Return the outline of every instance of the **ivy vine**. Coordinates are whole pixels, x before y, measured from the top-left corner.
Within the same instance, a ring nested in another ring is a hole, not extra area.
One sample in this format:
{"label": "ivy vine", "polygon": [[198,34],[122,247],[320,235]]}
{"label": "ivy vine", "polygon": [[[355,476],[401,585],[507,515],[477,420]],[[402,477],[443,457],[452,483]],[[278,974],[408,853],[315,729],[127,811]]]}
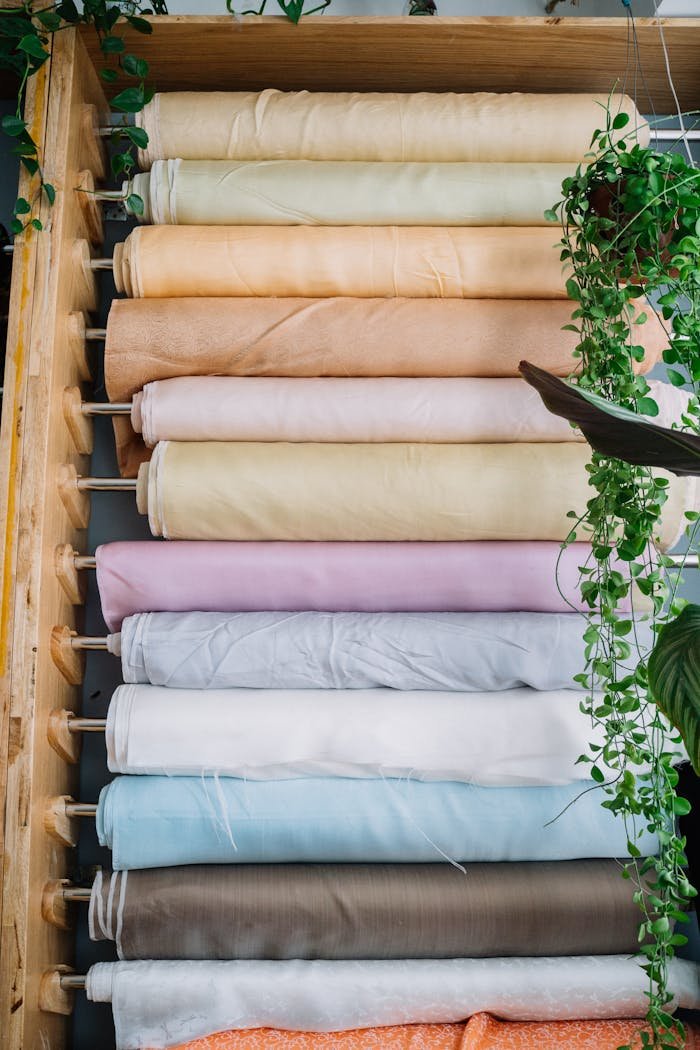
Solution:
{"label": "ivy vine", "polygon": [[[579,758],[605,796],[601,804],[624,820],[631,859],[621,874],[634,882],[634,896],[641,910],[640,951],[648,980],[648,1030],[641,1035],[643,1047],[666,1048],[685,1046],[683,1025],[670,1014],[669,961],[687,938],[674,927],[687,921],[688,902],[697,894],[686,877],[685,839],[676,831],[676,818],[691,811],[689,803],[676,792],[679,777],[674,765],[680,738],[648,695],[647,654],[638,637],[635,618],[620,612],[621,601],[638,592],[650,599],[654,631],[679,614],[684,604],[676,595],[678,580],[670,558],[650,553],[668,495],[668,481],[647,469],[593,452],[588,469],[593,494],[583,515],[575,519],[568,541],[585,538],[592,543],[592,561],[582,569],[581,593],[586,609],[586,667],[576,680],[589,694],[581,709],[602,732],[604,741]],[[663,354],[671,384],[689,385],[697,396],[700,379],[700,175],[678,152],[660,153],[637,144],[635,134],[622,133],[630,119],[627,113],[607,111],[605,128],[594,134],[591,155],[563,185],[563,199],[546,217],[563,222],[562,260],[570,271],[566,292],[577,304],[567,328],[578,333],[579,370],[573,378],[580,386],[637,412],[659,414],[647,381],[633,369],[645,356],[637,334],[649,318],[634,302],[644,296],[657,296],[659,317],[669,343]],[[659,857],[641,858],[638,839],[648,830],[659,837]],[[698,400],[692,399],[684,424],[698,430]],[[687,512],[692,548],[699,514]]]}

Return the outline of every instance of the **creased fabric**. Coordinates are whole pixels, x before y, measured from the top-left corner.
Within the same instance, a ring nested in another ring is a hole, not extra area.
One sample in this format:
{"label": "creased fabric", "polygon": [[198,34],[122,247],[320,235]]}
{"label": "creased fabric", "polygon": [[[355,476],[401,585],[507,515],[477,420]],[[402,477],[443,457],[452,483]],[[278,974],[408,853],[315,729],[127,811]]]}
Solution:
{"label": "creased fabric", "polygon": [[545,213],[561,195],[562,181],[575,173],[575,163],[531,163],[407,162],[281,160],[241,161],[172,159],[154,162],[151,171],[133,176],[133,190],[146,204],[139,218],[144,223],[186,225],[456,226],[546,226]]}
{"label": "creased fabric", "polygon": [[[163,1047],[225,1028],[277,1027],[293,1030],[330,1031],[416,1022],[454,1022],[486,1010],[510,1020],[606,1019],[643,1013],[647,999],[648,979],[635,958],[616,955],[531,959],[452,960],[338,961],[165,961],[98,963],[88,970],[87,993],[90,1000],[112,1002],[118,1050],[139,1050],[144,1046]],[[700,1006],[700,970],[696,963],[674,959],[669,961],[669,985],[675,997],[669,1008]]]}
{"label": "creased fabric", "polygon": [[254,160],[272,158],[307,158],[312,160],[534,162],[580,162],[590,147],[592,135],[603,123],[606,106],[628,113],[632,121],[622,134],[634,128],[642,146],[649,143],[649,128],[628,95],[587,94],[332,92],[285,92],[269,89],[259,92],[160,92],[134,117],[150,136],[146,150],[139,150],[139,165],[147,169],[155,160],[173,158]]}
{"label": "creased fabric", "polygon": [[[247,543],[123,541],[99,545],[96,550],[97,580],[103,616],[110,631],[118,628],[125,616],[149,611],[296,611],[303,610],[380,612],[403,611],[506,611],[565,612],[582,608],[579,587],[579,568],[590,563],[591,545],[578,542],[564,549],[556,542],[396,543]],[[630,611],[632,599],[630,595],[619,603],[620,611]],[[630,570],[620,567],[625,577]]]}
{"label": "creased fabric", "polygon": [[[213,540],[402,541],[565,540],[571,531],[570,510],[581,515],[591,494],[586,466],[591,456],[587,445],[574,442],[491,444],[348,444],[324,443],[160,442],[150,462],[139,467],[137,502],[140,513],[147,513],[152,534],[169,539]],[[660,549],[667,550],[679,540],[685,526],[685,511],[697,510],[697,479],[677,477],[658,472],[669,478],[668,495],[659,530]]]}
{"label": "creased fabric", "polygon": [[[384,686],[400,690],[457,690],[489,692],[527,686],[538,690],[575,689],[574,677],[585,667],[584,619],[577,614],[507,613],[385,613],[263,612],[241,613],[141,613],[123,620],[120,636],[109,635],[110,650],[121,657],[123,681],[189,689],[257,688],[318,689],[365,689]],[[635,629],[642,649],[650,648],[653,636],[648,624],[638,622]]]}
{"label": "creased fabric", "polygon": [[246,780],[282,780],[302,777],[409,778],[415,781],[450,781],[490,786],[554,785],[588,780],[589,768],[576,762],[590,743],[604,745],[604,734],[580,710],[587,693],[572,689],[544,691],[513,689],[495,693],[426,691],[405,692],[391,689],[319,690],[220,689],[193,690],[147,685],[119,685],[109,704],[106,732],[108,768],[112,772],[141,775],[240,777]]}
{"label": "creased fabric", "polygon": [[93,883],[89,911],[90,936],[95,940],[115,940],[120,959],[387,959],[635,953],[638,949],[639,906],[633,901],[634,883],[621,878],[620,864],[612,859],[546,863],[470,864],[464,872],[449,864],[399,865],[215,865],[98,873]]}
{"label": "creased fabric", "polygon": [[[556,860],[626,856],[628,839],[622,821],[601,806],[602,794],[597,790],[583,792],[581,783],[556,787],[487,788],[450,782],[315,778],[281,781],[245,781],[227,778],[120,776],[101,790],[96,820],[100,844],[113,850],[112,863],[115,870],[170,866],[185,864],[272,863],[437,862],[450,859],[473,862]],[[640,828],[642,835],[634,841],[644,857],[657,853],[658,839]]]}
{"label": "creased fabric", "polygon": [[187,296],[418,297],[441,298],[567,298],[556,232],[550,227],[506,227],[292,226],[199,226],[147,226],[136,228],[114,250],[114,279],[117,290],[137,299]]}
{"label": "creased fabric", "polygon": [[[635,1050],[642,1050],[641,1031],[649,1031],[644,1020],[621,1020],[529,1022],[505,1022],[485,1013],[476,1014],[465,1024],[404,1025],[370,1029],[357,1029],[342,1033],[317,1033],[289,1032],[276,1029],[231,1030],[214,1034],[179,1045],[178,1050],[564,1050],[617,1050],[622,1045],[629,1045]],[[686,1024],[686,1050],[697,1050],[700,1045],[700,1028]]]}
{"label": "creased fabric", "polygon": [[[420,396],[435,388],[435,378],[464,377],[515,377],[520,360],[526,359],[557,375],[568,375],[578,365],[572,354],[577,342],[576,334],[562,330],[570,321],[573,303],[563,300],[352,298],[241,298],[114,300],[109,311],[105,349],[105,383],[111,402],[126,402],[151,381],[213,375],[236,377],[344,378],[424,377],[432,379]],[[129,417],[113,418],[120,471],[132,477],[148,454],[134,433]],[[636,339],[647,351],[643,362],[632,362],[635,371],[648,371],[659,359],[667,339],[655,312],[649,309],[647,323],[636,327]],[[267,434],[278,432],[291,407],[287,401],[274,423],[266,410]],[[524,439],[528,432],[520,421],[507,420]],[[491,434],[503,410],[491,412]],[[548,428],[566,426],[550,414]],[[313,420],[313,405],[303,417],[305,427]],[[267,382],[263,392],[268,397],[276,386]],[[396,391],[392,385],[391,412],[395,412]],[[460,416],[471,426],[469,412]],[[380,419],[389,410],[385,401]]]}

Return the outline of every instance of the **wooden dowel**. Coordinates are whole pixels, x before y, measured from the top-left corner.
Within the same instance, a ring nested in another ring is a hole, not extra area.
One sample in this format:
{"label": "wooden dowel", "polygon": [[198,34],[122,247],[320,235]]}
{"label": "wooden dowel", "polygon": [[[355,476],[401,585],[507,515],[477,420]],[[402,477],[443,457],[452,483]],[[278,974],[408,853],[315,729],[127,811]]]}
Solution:
{"label": "wooden dowel", "polygon": [[80,555],[75,552],[73,561],[75,568],[78,570],[96,570],[96,556]]}
{"label": "wooden dowel", "polygon": [[106,340],[107,329],[103,328],[97,328],[87,327],[85,330],[85,334],[84,338],[88,340],[101,341]]}
{"label": "wooden dowel", "polygon": [[[113,259],[104,257],[100,258],[92,258],[86,259],[84,264],[92,270],[111,270],[113,267]],[[2,246],[2,253],[10,255],[14,253],[14,244],[10,244]]]}

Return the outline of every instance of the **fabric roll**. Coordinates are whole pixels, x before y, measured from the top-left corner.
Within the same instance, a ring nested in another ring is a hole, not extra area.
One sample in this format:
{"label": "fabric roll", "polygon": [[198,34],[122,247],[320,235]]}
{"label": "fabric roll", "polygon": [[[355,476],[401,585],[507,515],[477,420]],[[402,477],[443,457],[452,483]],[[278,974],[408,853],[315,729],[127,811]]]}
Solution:
{"label": "fabric roll", "polygon": [[[409,611],[503,611],[564,612],[583,608],[579,590],[580,567],[591,563],[591,545],[579,541],[564,549],[552,542],[406,543],[228,543],[135,541],[107,543],[96,548],[97,579],[103,616],[109,629],[116,630],[124,618],[136,613],[155,611],[297,611],[304,610],[378,612]],[[632,593],[619,604],[620,611],[631,611]],[[620,569],[628,577],[629,568]]]}
{"label": "fabric roll", "polygon": [[[577,614],[505,613],[330,613],[319,612],[175,613],[142,613],[124,619],[120,635],[109,635],[110,650],[120,657],[124,682],[190,689],[365,689],[387,687],[399,690],[455,690],[493,692],[527,686],[539,690],[574,689],[574,678],[585,666],[584,619]],[[636,623],[637,638],[642,649],[650,649],[654,635],[647,623]]]}
{"label": "fabric roll", "polygon": [[[150,381],[205,375],[276,378],[353,377],[516,377],[520,360],[526,359],[557,375],[568,375],[578,364],[572,355],[577,343],[577,334],[562,330],[570,321],[572,303],[566,300],[356,299],[240,298],[113,300],[109,313],[105,349],[105,382],[110,401],[127,402]],[[132,477],[149,453],[135,435],[128,417],[116,416],[113,420],[120,471]],[[632,362],[636,371],[649,371],[666,345],[665,332],[654,311],[649,310],[649,320],[635,330],[646,352],[643,362]],[[269,411],[260,407],[258,413],[270,428],[264,437],[273,432]],[[285,403],[284,412],[275,417],[274,427],[277,431],[291,408]],[[501,407],[490,414],[492,431],[501,415]],[[550,414],[548,427],[566,425]],[[396,405],[397,391],[392,386],[391,406]],[[304,426],[311,425],[310,410],[304,416]],[[274,388],[269,382],[264,391],[266,398]],[[385,400],[380,418],[389,410]],[[471,417],[463,411],[464,426]],[[527,434],[520,423],[518,434]]]}
{"label": "fabric roll", "polygon": [[404,692],[390,689],[350,690],[275,690],[257,689],[189,690],[147,685],[119,685],[109,704],[106,731],[108,767],[111,772],[145,775],[237,777],[249,781],[283,780],[304,777],[338,777],[355,779],[410,778],[415,781],[449,781],[495,787],[568,784],[589,779],[588,766],[576,763],[590,742],[600,746],[606,741],[601,729],[580,711],[587,694],[573,689],[545,691],[513,689],[496,693],[424,691]]}
{"label": "fabric roll", "polygon": [[[100,844],[111,849],[114,870],[123,870],[191,864],[418,862],[460,861],[469,862],[560,860],[627,856],[627,838],[622,822],[601,804],[602,794],[595,790],[584,791],[581,783],[555,787],[486,788],[459,783],[319,778],[279,781],[245,781],[228,778],[121,776],[100,792],[96,824]],[[640,828],[635,844],[644,857],[657,853],[657,838]]]}
{"label": "fabric roll", "polygon": [[631,954],[638,950],[639,906],[634,902],[632,881],[622,879],[618,861],[586,860],[556,863],[472,864],[463,872],[450,864],[400,865],[236,865],[168,868],[98,874],[94,881],[89,908],[90,937],[94,940],[115,940],[120,959],[376,959]]}
{"label": "fabric roll", "polygon": [[[647,1002],[648,978],[635,958],[614,955],[555,958],[420,960],[155,961],[99,963],[89,968],[86,988],[89,1000],[112,1003],[118,1050],[139,1050],[144,1046],[163,1047],[227,1028],[275,1027],[293,1030],[330,1031],[416,1022],[453,1022],[486,1010],[508,1020],[603,1019],[642,1014]],[[670,1009],[700,1007],[700,966],[689,961],[674,959],[669,961]]]}
{"label": "fabric roll", "polygon": [[173,159],[154,162],[150,172],[133,176],[133,190],[146,204],[139,218],[143,223],[214,226],[238,225],[411,226],[549,226],[544,214],[561,196],[562,181],[575,173],[575,164],[529,163],[391,162],[280,160],[245,161]]}
{"label": "fabric roll", "polygon": [[[474,1014],[466,1024],[401,1025],[374,1029],[357,1029],[342,1033],[319,1033],[289,1032],[275,1029],[229,1030],[180,1044],[176,1050],[563,1050],[617,1050],[622,1045],[629,1045],[634,1050],[642,1050],[641,1031],[649,1031],[644,1020],[555,1021],[551,1022],[504,1022],[485,1013]],[[686,1024],[686,1050],[697,1050],[700,1046],[700,1027]]]}
{"label": "fabric roll", "polygon": [[[375,444],[200,442],[160,442],[150,462],[139,467],[137,507],[147,514],[152,535],[172,539],[260,541],[482,541],[565,540],[571,531],[570,511],[582,513],[591,494],[586,466],[591,456],[587,445],[576,443],[450,444]],[[686,511],[697,510],[697,479],[659,473],[670,480],[658,541],[663,551],[673,546],[684,532]]]}
{"label": "fabric roll", "polygon": [[[520,379],[450,378],[324,378],[183,377],[151,383],[133,397],[131,424],[151,448],[161,440],[197,441],[374,442],[489,443],[522,441],[545,442],[584,440],[582,434],[563,419],[548,412],[536,390]],[[689,394],[671,387],[680,404],[687,405]],[[680,419],[681,407],[672,420]]]}
{"label": "fabric roll", "polygon": [[114,279],[117,290],[137,299],[190,296],[412,297],[445,298],[567,298],[555,231],[550,227],[456,227],[296,226],[287,228],[250,226],[148,226],[136,228],[114,250]]}
{"label": "fabric roll", "polygon": [[542,94],[505,93],[285,92],[269,88],[261,92],[160,92],[134,117],[150,138],[146,149],[139,151],[139,166],[148,169],[155,160],[172,158],[256,160],[285,159],[395,161],[553,162],[582,161],[588,151],[594,131],[603,125],[606,107],[628,113],[633,127],[641,144],[649,143],[649,128],[628,95]]}

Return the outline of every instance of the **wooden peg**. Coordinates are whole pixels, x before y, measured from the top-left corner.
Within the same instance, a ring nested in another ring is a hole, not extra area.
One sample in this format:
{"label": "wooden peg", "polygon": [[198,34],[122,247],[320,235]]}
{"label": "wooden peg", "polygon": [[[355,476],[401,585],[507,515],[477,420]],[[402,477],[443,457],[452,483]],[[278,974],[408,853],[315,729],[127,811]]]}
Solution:
{"label": "wooden peg", "polygon": [[39,989],[39,1009],[44,1012],[61,1014],[67,1016],[73,1012],[75,994],[73,990],[62,987],[61,980],[62,975],[74,972],[71,967],[61,964],[43,974],[40,980]]}
{"label": "wooden peg", "polygon": [[78,571],[75,562],[76,553],[70,544],[63,544],[56,547],[54,553],[54,564],[56,575],[61,586],[72,605],[81,605],[85,603],[86,583],[85,576]]}
{"label": "wooden peg", "polygon": [[100,202],[95,196],[95,182],[91,171],[86,169],[79,172],[75,189],[77,200],[85,223],[88,239],[93,246],[100,246],[104,240],[103,217]]}
{"label": "wooden peg", "polygon": [[55,796],[48,800],[44,811],[43,824],[45,832],[65,847],[76,847],[78,840],[78,822],[76,818],[68,815],[66,811],[66,805],[75,801],[69,796]]}
{"label": "wooden peg", "polygon": [[66,626],[56,626],[52,628],[50,640],[50,650],[53,661],[66,680],[73,685],[81,684],[84,678],[85,664],[85,654],[83,650],[72,648],[71,639],[77,634]]}
{"label": "wooden peg", "polygon": [[42,918],[48,923],[62,930],[70,930],[73,925],[75,908],[72,903],[64,898],[64,887],[72,885],[69,879],[55,879],[47,882],[42,892],[41,909]]}
{"label": "wooden peg", "polygon": [[69,721],[74,712],[64,709],[54,709],[49,715],[47,730],[47,736],[50,744],[63,760],[70,764],[74,765],[79,762],[82,737],[82,733],[72,733],[69,728]]}
{"label": "wooden peg", "polygon": [[70,312],[67,318],[66,325],[67,337],[71,352],[77,368],[79,379],[83,381],[92,380],[92,371],[88,360],[86,336],[87,321],[85,315],[81,312]]}
{"label": "wooden peg", "polygon": [[72,524],[77,529],[83,529],[87,527],[90,516],[90,499],[88,493],[78,488],[78,474],[73,464],[62,464],[58,469],[57,483],[59,494]]}
{"label": "wooden peg", "polygon": [[81,167],[90,170],[93,176],[100,180],[104,180],[108,172],[107,152],[99,132],[100,123],[97,108],[90,104],[83,104],[81,108],[80,131],[80,149],[79,153]]}
{"label": "wooden peg", "polygon": [[91,252],[89,242],[84,239],[77,239],[74,243],[71,251],[73,270],[74,286],[73,305],[85,311],[93,311],[97,309],[99,298],[96,278],[91,263]]}
{"label": "wooden peg", "polygon": [[64,417],[69,431],[78,453],[89,454],[93,451],[93,423],[91,418],[82,412],[82,394],[79,387],[69,387],[64,389],[62,402]]}

